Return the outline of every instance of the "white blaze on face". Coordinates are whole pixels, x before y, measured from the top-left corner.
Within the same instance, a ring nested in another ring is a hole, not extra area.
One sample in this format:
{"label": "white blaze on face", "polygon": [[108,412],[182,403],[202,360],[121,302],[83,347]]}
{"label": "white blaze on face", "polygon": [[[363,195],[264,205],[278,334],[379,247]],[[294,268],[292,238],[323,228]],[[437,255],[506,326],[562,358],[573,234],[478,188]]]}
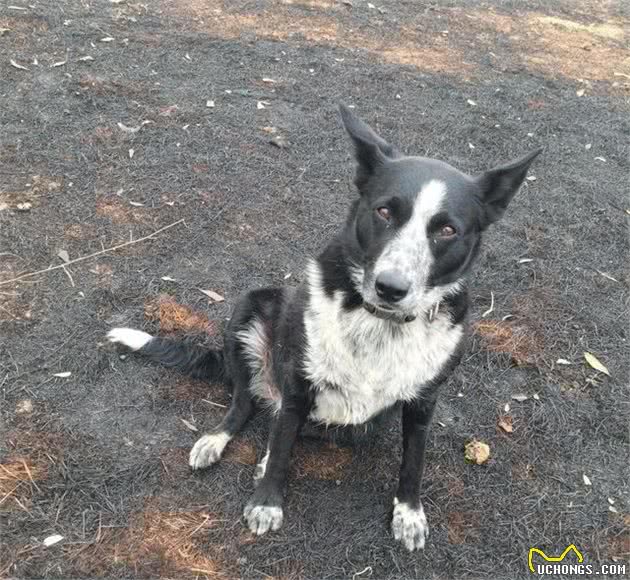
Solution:
{"label": "white blaze on face", "polygon": [[398,233],[385,247],[374,268],[373,279],[385,271],[396,271],[412,284],[408,296],[402,301],[411,304],[419,302],[425,290],[434,260],[430,245],[431,241],[427,234],[427,227],[434,215],[441,211],[446,193],[446,186],[444,182],[437,180],[430,180],[418,194],[413,208],[411,217]]}

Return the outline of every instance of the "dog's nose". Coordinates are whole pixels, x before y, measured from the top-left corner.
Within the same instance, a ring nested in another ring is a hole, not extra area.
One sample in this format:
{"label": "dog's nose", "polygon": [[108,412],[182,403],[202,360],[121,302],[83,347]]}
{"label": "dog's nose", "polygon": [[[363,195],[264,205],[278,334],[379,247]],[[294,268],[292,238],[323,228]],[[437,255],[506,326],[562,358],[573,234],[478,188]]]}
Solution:
{"label": "dog's nose", "polygon": [[397,273],[393,271],[384,271],[377,276],[375,284],[377,295],[382,299],[388,302],[393,303],[400,301],[407,295],[410,287],[410,283]]}

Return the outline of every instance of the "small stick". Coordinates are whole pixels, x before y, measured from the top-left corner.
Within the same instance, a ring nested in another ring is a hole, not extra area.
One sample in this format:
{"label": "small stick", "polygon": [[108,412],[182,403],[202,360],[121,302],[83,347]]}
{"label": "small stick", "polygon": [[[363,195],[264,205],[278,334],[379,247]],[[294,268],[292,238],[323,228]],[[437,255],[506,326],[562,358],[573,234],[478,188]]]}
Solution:
{"label": "small stick", "polygon": [[32,484],[37,490],[37,491],[41,493],[41,489],[38,487],[33,478],[30,470],[25,460],[23,459],[21,460]]}
{"label": "small stick", "polygon": [[225,409],[228,406],[220,404],[206,399],[202,399],[202,401],[214,406]]}
{"label": "small stick", "polygon": [[66,267],[72,264],[87,260],[103,254],[109,252],[115,251],[124,247],[149,239],[166,230],[185,221],[183,218],[162,228],[146,236],[130,241],[93,253],[89,255],[77,258],[56,266],[51,267],[34,272],[25,274],[9,280],[0,281],[0,286],[11,283],[40,274]]}
{"label": "small stick", "polygon": [[481,316],[484,318],[488,315],[494,311],[494,305],[495,299],[494,294],[491,290],[491,301],[490,308],[484,312]]}

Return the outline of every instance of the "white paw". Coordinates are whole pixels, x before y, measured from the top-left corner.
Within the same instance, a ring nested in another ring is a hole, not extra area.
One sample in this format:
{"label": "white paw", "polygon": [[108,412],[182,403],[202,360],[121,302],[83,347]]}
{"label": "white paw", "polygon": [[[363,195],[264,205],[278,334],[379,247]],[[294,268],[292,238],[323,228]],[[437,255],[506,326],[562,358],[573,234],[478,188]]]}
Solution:
{"label": "white paw", "polygon": [[189,458],[189,465],[194,469],[200,469],[211,465],[218,461],[225,447],[231,438],[229,434],[224,432],[208,434],[201,437],[195,444],[191,450]]}
{"label": "white paw", "polygon": [[266,472],[267,463],[269,458],[269,450],[267,450],[266,454],[263,458],[257,465],[254,474],[253,478],[255,482],[263,478]]}
{"label": "white paw", "polygon": [[107,337],[110,342],[123,344],[125,346],[134,351],[138,350],[145,346],[153,337],[149,334],[142,331],[129,328],[114,328],[108,332]]}
{"label": "white paw", "polygon": [[268,530],[276,531],[281,527],[283,520],[283,511],[281,507],[277,506],[247,505],[244,511],[244,516],[251,532],[260,535],[265,534]]}
{"label": "white paw", "polygon": [[418,509],[412,508],[408,503],[399,503],[396,498],[394,501],[395,505],[393,512],[392,525],[392,531],[395,539],[402,542],[409,551],[423,549],[429,534],[429,530],[422,503]]}

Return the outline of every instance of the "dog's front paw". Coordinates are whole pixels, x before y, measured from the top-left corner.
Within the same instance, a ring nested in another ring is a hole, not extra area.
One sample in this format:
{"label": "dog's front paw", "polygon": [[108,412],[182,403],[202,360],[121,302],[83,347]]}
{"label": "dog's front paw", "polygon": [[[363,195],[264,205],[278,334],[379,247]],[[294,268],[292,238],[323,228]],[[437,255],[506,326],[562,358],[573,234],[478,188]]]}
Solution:
{"label": "dog's front paw", "polygon": [[283,512],[280,501],[256,497],[259,495],[255,493],[251,500],[246,506],[244,510],[244,517],[251,532],[260,535],[265,534],[268,530],[277,531],[282,526],[283,520]]}
{"label": "dog's front paw", "polygon": [[397,498],[394,501],[395,506],[393,511],[392,526],[392,531],[395,539],[402,542],[409,551],[423,549],[429,534],[429,530],[426,518],[422,504],[420,503],[418,508],[411,507],[408,503],[399,502]]}
{"label": "dog's front paw", "polygon": [[230,435],[224,432],[205,434],[197,441],[191,450],[189,458],[189,466],[194,469],[199,469],[210,466],[218,461],[225,447],[230,440]]}

